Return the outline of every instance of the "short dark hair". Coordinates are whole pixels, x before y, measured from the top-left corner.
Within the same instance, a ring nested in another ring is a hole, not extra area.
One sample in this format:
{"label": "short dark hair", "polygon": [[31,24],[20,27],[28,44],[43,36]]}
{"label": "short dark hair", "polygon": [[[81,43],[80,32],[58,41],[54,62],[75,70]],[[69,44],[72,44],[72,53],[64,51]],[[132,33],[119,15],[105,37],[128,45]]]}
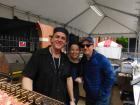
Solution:
{"label": "short dark hair", "polygon": [[54,29],[53,34],[57,32],[61,32],[65,34],[68,39],[68,37],[69,33],[67,29],[63,27],[57,27],[55,28]]}
{"label": "short dark hair", "polygon": [[77,45],[80,49],[80,43],[78,42],[71,42],[73,43],[69,43],[68,48],[69,51],[72,45]]}

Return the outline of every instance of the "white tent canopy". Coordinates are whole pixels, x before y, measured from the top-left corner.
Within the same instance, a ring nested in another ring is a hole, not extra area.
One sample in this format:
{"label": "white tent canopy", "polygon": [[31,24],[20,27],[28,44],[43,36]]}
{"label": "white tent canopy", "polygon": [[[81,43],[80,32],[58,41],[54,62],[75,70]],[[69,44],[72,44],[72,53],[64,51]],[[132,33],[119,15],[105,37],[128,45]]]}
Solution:
{"label": "white tent canopy", "polygon": [[[48,24],[49,22],[53,20],[54,24],[56,23],[60,23],[61,25],[73,27],[74,28],[69,29],[70,31],[74,31],[70,29],[75,29],[81,32],[85,32],[86,34],[97,35],[114,35],[118,37],[122,36],[131,37],[136,37],[136,31],[137,33],[140,27],[138,23],[138,19],[140,18],[139,12],[140,6],[140,0],[0,0],[0,13],[1,11],[0,17],[13,18],[13,16],[17,16],[20,19],[33,21],[37,21],[39,20],[44,23]],[[100,17],[90,8],[90,4],[95,4],[98,9],[102,11],[104,15]],[[10,10],[6,8],[10,6]],[[23,11],[25,12],[23,15]]]}

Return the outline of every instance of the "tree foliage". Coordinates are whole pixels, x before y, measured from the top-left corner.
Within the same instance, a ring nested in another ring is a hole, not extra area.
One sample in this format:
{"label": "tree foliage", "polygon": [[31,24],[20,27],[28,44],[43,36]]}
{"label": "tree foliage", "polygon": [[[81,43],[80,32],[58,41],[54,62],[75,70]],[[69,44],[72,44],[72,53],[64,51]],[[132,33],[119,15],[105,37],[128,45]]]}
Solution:
{"label": "tree foliage", "polygon": [[119,44],[121,44],[123,48],[123,51],[127,51],[128,45],[128,38],[120,37],[122,38],[117,38],[116,42]]}

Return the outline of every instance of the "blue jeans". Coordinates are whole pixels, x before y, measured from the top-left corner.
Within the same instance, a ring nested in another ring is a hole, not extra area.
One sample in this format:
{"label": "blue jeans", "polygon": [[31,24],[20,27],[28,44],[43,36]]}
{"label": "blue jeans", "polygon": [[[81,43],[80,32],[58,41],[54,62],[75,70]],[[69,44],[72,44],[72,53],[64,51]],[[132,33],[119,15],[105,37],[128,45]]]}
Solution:
{"label": "blue jeans", "polygon": [[110,103],[110,96],[106,97],[100,97],[99,99],[95,100],[92,99],[87,96],[86,99],[86,105],[109,105]]}

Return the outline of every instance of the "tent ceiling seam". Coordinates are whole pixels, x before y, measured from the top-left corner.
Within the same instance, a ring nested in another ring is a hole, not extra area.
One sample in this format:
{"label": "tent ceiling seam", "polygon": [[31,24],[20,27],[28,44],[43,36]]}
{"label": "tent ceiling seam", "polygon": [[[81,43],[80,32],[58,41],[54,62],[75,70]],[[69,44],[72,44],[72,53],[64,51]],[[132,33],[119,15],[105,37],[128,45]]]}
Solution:
{"label": "tent ceiling seam", "polygon": [[[103,37],[104,36],[111,36],[122,37],[120,36],[128,37],[136,37],[137,36],[136,33],[106,33],[102,34],[93,34],[91,35]],[[133,35],[134,35],[136,36],[131,36]],[[130,36],[129,36],[129,35],[130,35]]]}
{"label": "tent ceiling seam", "polygon": [[93,34],[96,35],[100,35],[113,34],[119,34],[117,35],[122,34],[135,34],[136,36],[136,33],[105,33],[103,34]]}
{"label": "tent ceiling seam", "polygon": [[65,23],[66,26],[73,21],[82,15],[91,8],[89,7],[87,8],[76,16],[72,18],[72,19]]}
{"label": "tent ceiling seam", "polygon": [[99,3],[95,2],[96,5],[109,9],[111,9],[111,10],[119,12],[124,14],[138,18],[140,18],[140,16],[135,14],[134,14],[124,11],[117,9],[107,6],[103,5]]}
{"label": "tent ceiling seam", "polygon": [[107,16],[105,17],[107,17],[113,21],[117,23],[131,31],[134,31],[132,32],[137,33],[136,31],[132,29],[121,23],[115,19],[111,18],[113,17]]}
{"label": "tent ceiling seam", "polygon": [[103,20],[104,20],[105,16],[97,23],[97,24],[92,30],[90,33],[91,35],[93,31],[100,25]]}
{"label": "tent ceiling seam", "polygon": [[[35,14],[29,11],[28,11],[21,10],[16,8],[16,6],[14,6],[14,11],[15,13],[15,11],[20,12],[26,15],[27,15],[27,11],[29,14],[28,13],[28,18],[30,14],[31,17],[31,15],[36,17],[40,17],[40,19],[43,19],[47,21],[61,25],[65,27],[65,25],[65,24],[51,19],[43,17],[40,15]],[[10,10],[13,9],[13,7],[11,6],[0,3],[0,6],[5,8],[9,8]],[[84,31],[71,26],[67,25],[66,27],[71,28],[71,27],[76,30],[78,31],[79,30],[83,33],[85,34],[89,34],[85,32]]]}
{"label": "tent ceiling seam", "polygon": [[[104,13],[104,16],[103,20],[102,19],[101,22],[100,21],[99,23],[99,24],[97,24],[95,27],[95,29],[94,27],[90,34],[92,34],[92,33],[99,25],[104,19],[106,17],[110,18],[110,19],[124,27],[131,31],[136,32],[134,33],[138,33],[136,31],[126,26],[118,21],[107,15],[101,10],[103,9],[99,9]],[[92,0],[94,4],[95,5],[103,7],[116,11],[121,12],[121,13],[125,11],[123,11],[119,10],[114,8],[103,5],[98,3],[93,0]],[[122,14],[125,14],[129,15],[131,14],[126,12],[124,13]],[[138,17],[136,18],[140,18],[140,16]],[[131,16],[134,15],[133,13]]]}

